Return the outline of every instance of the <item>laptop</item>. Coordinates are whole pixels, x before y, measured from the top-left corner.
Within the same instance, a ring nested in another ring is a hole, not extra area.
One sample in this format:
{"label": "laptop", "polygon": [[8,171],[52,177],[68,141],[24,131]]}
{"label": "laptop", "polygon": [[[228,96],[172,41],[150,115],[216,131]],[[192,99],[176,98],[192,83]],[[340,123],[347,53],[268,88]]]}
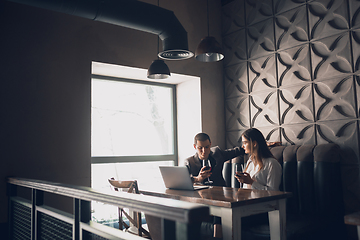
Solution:
{"label": "laptop", "polygon": [[208,186],[200,185],[193,185],[193,184],[190,177],[189,172],[186,166],[159,166],[160,171],[166,188],[172,189],[183,190],[198,190],[208,188]]}

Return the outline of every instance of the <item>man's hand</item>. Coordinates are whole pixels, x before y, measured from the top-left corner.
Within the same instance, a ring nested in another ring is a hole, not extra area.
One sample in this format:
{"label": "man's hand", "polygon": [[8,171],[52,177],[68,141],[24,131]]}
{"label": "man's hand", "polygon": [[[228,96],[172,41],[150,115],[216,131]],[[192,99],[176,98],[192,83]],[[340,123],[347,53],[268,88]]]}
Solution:
{"label": "man's hand", "polygon": [[206,179],[212,175],[211,169],[210,168],[206,169],[207,167],[205,166],[203,167],[202,167],[200,171],[198,176],[196,177],[194,177],[195,182],[199,182],[200,183],[204,181]]}

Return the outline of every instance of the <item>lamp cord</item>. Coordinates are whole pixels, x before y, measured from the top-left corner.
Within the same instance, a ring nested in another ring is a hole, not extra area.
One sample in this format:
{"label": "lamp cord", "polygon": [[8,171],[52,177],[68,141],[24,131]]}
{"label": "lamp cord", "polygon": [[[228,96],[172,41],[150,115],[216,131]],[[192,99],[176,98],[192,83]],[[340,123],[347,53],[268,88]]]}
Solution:
{"label": "lamp cord", "polygon": [[208,0],[207,1],[207,26],[208,30],[207,28],[208,32],[208,36],[210,36],[209,33],[209,7]]}
{"label": "lamp cord", "polygon": [[[159,37],[157,34],[157,57],[159,60]],[[157,2],[158,4],[158,8],[159,6],[159,0]]]}
{"label": "lamp cord", "polygon": [[159,51],[159,36],[157,36],[157,56],[159,60],[159,55],[158,57]]}

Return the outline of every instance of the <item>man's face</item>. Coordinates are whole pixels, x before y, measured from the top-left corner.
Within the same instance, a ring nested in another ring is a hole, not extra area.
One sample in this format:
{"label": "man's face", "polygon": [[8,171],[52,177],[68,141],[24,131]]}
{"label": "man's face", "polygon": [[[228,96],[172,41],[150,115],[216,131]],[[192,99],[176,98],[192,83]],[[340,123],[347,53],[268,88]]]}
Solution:
{"label": "man's face", "polygon": [[196,145],[195,143],[194,146],[194,147],[197,151],[198,155],[201,160],[205,160],[209,158],[208,157],[210,153],[211,142],[208,140],[204,141],[197,141]]}

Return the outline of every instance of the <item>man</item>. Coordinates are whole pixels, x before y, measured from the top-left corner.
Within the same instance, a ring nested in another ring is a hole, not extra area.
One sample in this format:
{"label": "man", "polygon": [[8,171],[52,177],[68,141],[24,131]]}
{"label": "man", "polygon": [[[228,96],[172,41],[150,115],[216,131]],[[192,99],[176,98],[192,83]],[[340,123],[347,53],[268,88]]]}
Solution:
{"label": "man", "polygon": [[[196,154],[190,157],[185,160],[185,165],[188,169],[191,177],[194,183],[202,183],[209,182],[215,186],[226,186],[222,173],[224,162],[238,156],[243,156],[245,153],[244,149],[237,147],[232,149],[222,150],[217,146],[211,148],[211,141],[209,136],[205,133],[198,133],[194,138],[194,143],[193,145],[196,150]],[[201,225],[202,238],[217,239],[222,239],[221,220],[219,217],[213,217],[213,219],[208,222],[203,222]],[[210,168],[206,170],[206,166],[209,166]]]}
{"label": "man", "polygon": [[[245,153],[244,149],[237,147],[232,149],[222,150],[217,146],[211,148],[211,141],[209,135],[205,133],[198,133],[194,138],[194,143],[193,145],[196,150],[196,154],[190,157],[185,160],[185,165],[188,169],[194,183],[203,183],[209,180],[215,186],[226,186],[222,173],[224,162],[233,158],[244,155]],[[205,165],[212,167],[206,171]]]}

